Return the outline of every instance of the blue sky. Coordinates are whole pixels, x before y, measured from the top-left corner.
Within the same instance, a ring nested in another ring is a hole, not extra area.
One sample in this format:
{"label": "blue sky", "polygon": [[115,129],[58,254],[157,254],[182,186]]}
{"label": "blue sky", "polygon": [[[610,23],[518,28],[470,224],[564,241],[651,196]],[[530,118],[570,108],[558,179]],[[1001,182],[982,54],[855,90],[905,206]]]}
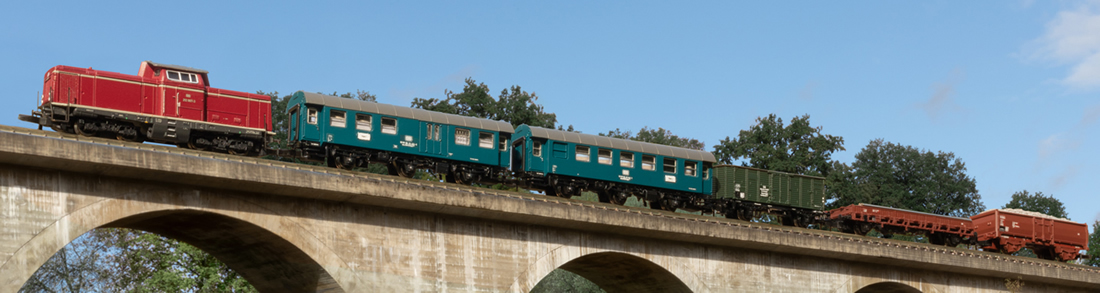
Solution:
{"label": "blue sky", "polygon": [[1089,223],[1100,218],[1098,194],[1100,125],[1100,1],[949,1],[751,2],[729,1],[676,3],[632,1],[594,3],[563,1],[328,2],[279,4],[270,2],[188,1],[175,4],[144,2],[72,2],[6,1],[0,4],[0,52],[1,124],[32,127],[15,116],[32,111],[46,69],[59,64],[136,74],[142,60],[208,69],[213,86],[232,90],[351,92],[362,89],[378,95],[381,102],[407,106],[413,98],[442,98],[445,89],[460,91],[467,76],[488,85],[494,95],[513,84],[536,93],[548,111],[557,113],[559,121],[586,133],[659,127],[706,142],[708,147],[751,126],[757,117],[775,113],[786,120],[806,113],[825,133],[844,137],[846,150],[833,158],[850,163],[857,152],[875,138],[923,149],[951,152],[964,161],[989,209],[1005,205],[1013,192],[1026,189],[1054,195],[1065,204],[1072,220]]}

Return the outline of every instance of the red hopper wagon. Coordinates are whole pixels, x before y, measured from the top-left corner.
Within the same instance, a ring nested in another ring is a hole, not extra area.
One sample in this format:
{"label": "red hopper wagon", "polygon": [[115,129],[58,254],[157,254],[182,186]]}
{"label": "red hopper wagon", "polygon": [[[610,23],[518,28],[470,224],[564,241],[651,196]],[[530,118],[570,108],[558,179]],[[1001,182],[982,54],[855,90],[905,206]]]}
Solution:
{"label": "red hopper wagon", "polygon": [[1088,232],[1086,224],[1073,222],[1044,215],[1028,213],[1023,211],[999,210],[990,210],[971,217],[978,240],[984,250],[992,250],[1007,253],[1013,253],[1025,247],[1032,249],[1040,258],[1049,259],[1058,259],[1064,261],[1076,259],[1080,250],[1087,250]]}

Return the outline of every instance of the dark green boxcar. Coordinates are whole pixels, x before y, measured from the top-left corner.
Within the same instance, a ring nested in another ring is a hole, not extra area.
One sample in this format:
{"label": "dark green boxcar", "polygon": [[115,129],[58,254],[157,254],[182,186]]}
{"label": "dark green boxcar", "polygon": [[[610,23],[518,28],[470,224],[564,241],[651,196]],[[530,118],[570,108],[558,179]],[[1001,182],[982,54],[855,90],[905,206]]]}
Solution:
{"label": "dark green boxcar", "polygon": [[740,199],[745,201],[816,210],[822,210],[824,203],[824,184],[825,178],[729,165],[714,166],[713,190],[716,198]]}

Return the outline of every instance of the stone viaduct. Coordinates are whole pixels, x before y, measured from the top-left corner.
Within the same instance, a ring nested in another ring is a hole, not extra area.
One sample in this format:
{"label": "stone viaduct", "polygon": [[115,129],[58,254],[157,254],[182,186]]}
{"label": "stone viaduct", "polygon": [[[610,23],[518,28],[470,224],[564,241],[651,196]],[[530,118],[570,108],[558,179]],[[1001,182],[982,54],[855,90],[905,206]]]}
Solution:
{"label": "stone viaduct", "polygon": [[0,128],[0,292],[15,292],[53,254],[84,232],[101,227],[125,227],[154,232],[190,243],[218,257],[264,292],[527,292],[552,270],[561,268],[588,278],[610,292],[1007,292],[1006,278],[1023,278],[1026,292],[1100,292],[1100,269],[1063,263],[828,232],[624,207],[588,202],[359,173],[258,159],[227,156],[154,145],[126,143],[10,127]]}

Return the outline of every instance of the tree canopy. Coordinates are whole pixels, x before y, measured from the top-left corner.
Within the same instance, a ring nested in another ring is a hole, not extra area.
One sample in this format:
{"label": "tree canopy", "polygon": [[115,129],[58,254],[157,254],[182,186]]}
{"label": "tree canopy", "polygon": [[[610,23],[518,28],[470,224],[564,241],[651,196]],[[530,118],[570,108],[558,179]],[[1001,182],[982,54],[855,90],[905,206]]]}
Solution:
{"label": "tree canopy", "polygon": [[924,151],[913,147],[884,142],[881,138],[872,141],[855,156],[856,160],[849,169],[845,164],[833,164],[840,172],[830,177],[836,179],[836,186],[829,186],[829,196],[835,200],[828,204],[831,209],[852,204],[867,203],[936,214],[966,217],[985,210],[973,178],[967,176],[965,164],[952,153]]}
{"label": "tree canopy", "polygon": [[433,111],[509,122],[513,127],[523,124],[536,127],[553,128],[557,121],[555,113],[547,113],[542,106],[535,103],[538,99],[537,94],[524,91],[517,85],[502,90],[498,98],[494,99],[489,93],[489,87],[483,83],[478,83],[471,78],[467,78],[462,92],[445,91],[446,98],[442,99],[428,98],[430,99],[414,98],[411,104],[412,107]]}
{"label": "tree canopy", "polygon": [[1033,212],[1037,212],[1054,217],[1069,219],[1062,202],[1050,195],[1044,195],[1042,192],[1030,193],[1026,190],[1013,193],[1011,200],[1001,208],[1012,209],[1020,209]]}
{"label": "tree canopy", "polygon": [[742,165],[756,168],[815,176],[826,176],[833,168],[830,157],[833,152],[845,150],[842,137],[821,133],[822,127],[810,127],[809,115],[792,118],[790,125],[784,125],[783,119],[771,114],[767,117],[759,117],[750,129],[740,131],[737,140],[727,137],[714,146],[714,152],[719,162],[731,165],[734,160],[745,158],[749,160]]}
{"label": "tree canopy", "polygon": [[1096,220],[1092,226],[1092,232],[1089,237],[1087,254],[1090,258],[1084,260],[1083,264],[1091,266],[1100,267],[1100,220]]}
{"label": "tree canopy", "polygon": [[705,144],[697,139],[676,136],[670,131],[662,128],[652,129],[644,126],[636,135],[628,131],[624,132],[617,128],[606,133],[599,133],[600,136],[604,136],[651,143],[700,150],[704,150]]}

